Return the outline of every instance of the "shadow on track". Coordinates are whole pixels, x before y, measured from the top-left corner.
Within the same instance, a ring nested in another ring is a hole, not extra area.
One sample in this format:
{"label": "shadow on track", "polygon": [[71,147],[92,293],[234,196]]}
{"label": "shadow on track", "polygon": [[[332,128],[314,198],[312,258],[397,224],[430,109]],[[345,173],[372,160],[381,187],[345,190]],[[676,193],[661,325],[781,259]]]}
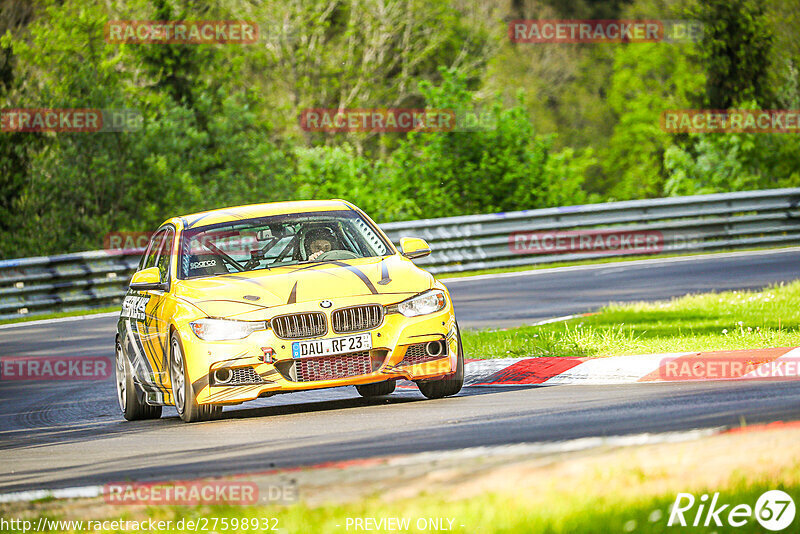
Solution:
{"label": "shadow on track", "polygon": [[[165,407],[165,412],[161,419],[146,421],[125,421],[118,409],[112,384],[87,396],[71,402],[63,396],[65,391],[52,392],[40,387],[28,398],[31,406],[21,407],[19,412],[0,415],[0,451],[34,448],[48,445],[73,443],[100,440],[119,435],[132,435],[159,431],[175,425],[185,425],[179,419],[173,408]],[[375,406],[423,402],[429,402],[415,389],[401,389],[389,396],[372,398],[359,397],[354,388],[336,388],[332,390],[325,390],[279,395],[225,408],[220,421],[264,418],[266,424],[269,418],[307,413],[347,410]],[[515,387],[493,388],[464,388],[457,397],[502,393],[524,388]],[[309,393],[321,398],[335,390],[339,396],[349,393],[349,389],[353,395],[345,398],[307,400]],[[74,392],[85,393],[85,386],[77,385]],[[202,425],[218,423],[213,420]],[[263,405],[275,402],[280,404]]]}
{"label": "shadow on track", "polygon": [[[184,426],[176,417],[144,424],[114,424],[114,431],[122,428],[137,432],[152,431],[153,449],[123,450],[109,458],[59,470],[54,478],[52,465],[0,477],[1,492],[18,491],[40,487],[42,478],[52,479],[46,487],[67,487],[127,480],[151,481],[262,472],[346,460],[528,442],[550,442],[589,437],[675,431],[722,426],[738,426],[743,416],[749,424],[800,418],[800,385],[796,381],[766,384],[662,384],[619,386],[560,386],[540,388],[535,392],[528,388],[485,388],[460,397],[418,402],[421,398],[392,397],[373,400],[354,398],[280,406],[262,407],[226,412],[222,420]],[[249,436],[249,442],[235,440],[220,446],[219,436]],[[116,441],[118,447],[129,445],[129,440]]]}

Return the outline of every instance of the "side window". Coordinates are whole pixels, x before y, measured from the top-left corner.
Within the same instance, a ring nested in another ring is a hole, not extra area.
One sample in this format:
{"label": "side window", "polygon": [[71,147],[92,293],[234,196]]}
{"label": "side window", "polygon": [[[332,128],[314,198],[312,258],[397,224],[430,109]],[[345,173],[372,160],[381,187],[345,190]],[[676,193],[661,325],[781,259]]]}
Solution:
{"label": "side window", "polygon": [[162,283],[168,281],[169,275],[170,260],[172,255],[174,232],[171,228],[167,228],[164,236],[162,240],[163,241],[162,245],[159,249],[159,252],[155,263],[158,267],[160,272],[160,280]]}
{"label": "side window", "polygon": [[349,224],[343,226],[343,232],[347,240],[351,244],[348,248],[354,251],[356,251],[363,256],[368,256],[372,255],[368,247],[362,246],[362,241],[364,240],[359,240],[357,235],[353,230]]}
{"label": "side window", "polygon": [[143,258],[143,261],[140,265],[139,270],[141,270],[155,266],[157,256],[162,244],[166,233],[166,229],[159,231],[152,237],[146,253]]}
{"label": "side window", "polygon": [[353,219],[353,226],[364,242],[370,250],[370,255],[381,256],[388,254],[389,251],[383,241],[361,217],[358,217]]}

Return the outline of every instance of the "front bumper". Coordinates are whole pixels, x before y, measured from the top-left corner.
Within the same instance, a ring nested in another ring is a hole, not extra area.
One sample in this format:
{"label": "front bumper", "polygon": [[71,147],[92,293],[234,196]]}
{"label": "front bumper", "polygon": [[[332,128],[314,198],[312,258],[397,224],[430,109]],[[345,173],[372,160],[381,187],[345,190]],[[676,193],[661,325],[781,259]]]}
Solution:
{"label": "front bumper", "polygon": [[[442,378],[454,372],[456,368],[458,346],[455,317],[449,297],[444,309],[433,314],[410,318],[397,313],[387,314],[379,326],[366,332],[371,334],[373,347],[370,352],[371,365],[368,372],[332,379],[303,381],[290,371],[300,361],[292,358],[291,344],[294,340],[278,339],[271,330],[255,332],[245,339],[234,342],[204,342],[196,338],[187,326],[179,331],[183,342],[196,399],[199,404],[236,404],[277,393],[366,384],[395,379],[417,380]],[[437,340],[445,342],[446,350],[441,357],[419,363],[410,363],[405,359],[409,347]],[[238,380],[244,381],[244,385],[215,385],[214,372],[219,369],[228,369],[235,372]],[[273,363],[265,363],[263,347],[274,350]],[[343,335],[329,332],[324,338],[339,337]],[[337,356],[324,356],[319,358],[333,359]]]}

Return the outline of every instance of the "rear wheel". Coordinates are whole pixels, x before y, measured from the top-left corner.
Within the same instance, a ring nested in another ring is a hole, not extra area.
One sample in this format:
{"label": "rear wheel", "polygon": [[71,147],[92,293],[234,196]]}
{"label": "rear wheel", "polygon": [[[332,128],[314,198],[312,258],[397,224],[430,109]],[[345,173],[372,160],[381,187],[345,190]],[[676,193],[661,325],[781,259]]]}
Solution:
{"label": "rear wheel", "polygon": [[160,417],[162,412],[162,406],[150,406],[144,402],[144,393],[138,386],[133,379],[133,374],[130,364],[122,351],[121,345],[118,340],[115,345],[115,377],[118,403],[125,419],[131,421],[149,419],[156,419]]}
{"label": "rear wheel", "polygon": [[176,410],[183,421],[188,423],[192,422],[205,421],[218,418],[222,412],[222,406],[216,405],[199,405],[196,400],[191,382],[187,378],[187,367],[181,343],[177,333],[173,333],[171,337],[170,377],[171,381]]}
{"label": "rear wheel", "polygon": [[391,380],[387,381],[355,386],[359,394],[364,397],[371,397],[387,395],[391,394],[396,389],[396,380]]}
{"label": "rear wheel", "polygon": [[464,360],[463,349],[461,341],[460,332],[457,328],[458,352],[456,370],[453,374],[449,375],[442,379],[429,381],[421,381],[417,382],[420,392],[429,399],[436,399],[457,394],[462,389],[464,378]]}

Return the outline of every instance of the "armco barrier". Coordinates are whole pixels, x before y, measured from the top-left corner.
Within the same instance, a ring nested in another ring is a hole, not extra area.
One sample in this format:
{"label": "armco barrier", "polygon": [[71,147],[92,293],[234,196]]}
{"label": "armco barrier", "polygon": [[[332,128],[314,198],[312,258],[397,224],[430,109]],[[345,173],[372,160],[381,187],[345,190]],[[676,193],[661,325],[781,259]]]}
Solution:
{"label": "armco barrier", "polygon": [[[507,267],[625,255],[636,253],[661,254],[688,253],[711,250],[781,246],[800,244],[800,188],[793,188],[619,202],[389,223],[380,226],[396,244],[402,236],[422,237],[431,244],[432,254],[415,262],[435,274],[501,267]],[[0,319],[55,311],[94,308],[118,303],[139,260],[138,254],[109,251],[94,251],[54,256],[0,261]],[[609,242],[618,245],[627,238],[635,244],[638,238],[646,249],[596,248],[557,247],[557,236],[564,242],[574,235],[574,242],[598,235],[617,237]]]}

